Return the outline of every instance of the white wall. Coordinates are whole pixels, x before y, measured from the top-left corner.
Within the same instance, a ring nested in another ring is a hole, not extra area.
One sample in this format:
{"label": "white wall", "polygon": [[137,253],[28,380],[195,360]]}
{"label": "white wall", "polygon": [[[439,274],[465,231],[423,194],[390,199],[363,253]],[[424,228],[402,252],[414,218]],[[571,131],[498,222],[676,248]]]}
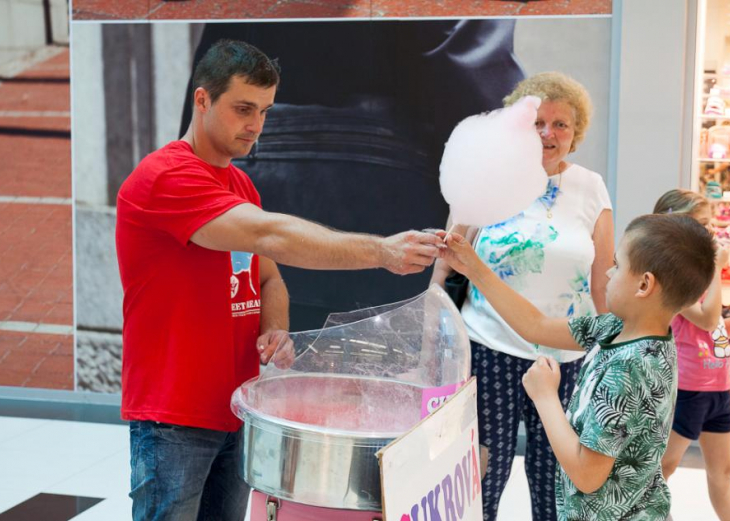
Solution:
{"label": "white wall", "polygon": [[177,138],[186,91],[192,65],[192,54],[184,51],[191,49],[190,34],[190,23],[167,23],[154,25],[152,34],[153,44],[153,52],[156,134],[155,139],[156,147],[160,147]]}
{"label": "white wall", "polygon": [[69,4],[64,0],[51,0],[51,21],[54,43],[69,43]]}
{"label": "white wall", "polygon": [[687,143],[691,142],[691,123],[686,105],[689,98],[687,94],[686,74],[691,81],[692,71],[687,62],[689,49],[693,54],[694,44],[693,30],[688,31],[688,22],[694,18],[688,9],[694,2],[681,0],[614,0],[614,22],[619,24],[614,32],[616,56],[614,74],[615,102],[611,108],[612,127],[610,136],[614,158],[609,173],[609,190],[615,193],[615,213],[617,237],[634,217],[651,211],[656,200],[665,191],[682,186],[689,188]]}
{"label": "white wall", "polygon": [[[0,49],[31,49],[46,45],[44,14],[42,0],[0,0]],[[66,0],[51,0],[51,11],[54,40],[60,43],[68,42],[68,8]]]}
{"label": "white wall", "polygon": [[91,23],[76,23],[73,27],[73,42],[71,58],[73,178],[75,201],[82,205],[92,206],[107,205],[107,172],[106,133],[101,24]]}
{"label": "white wall", "polygon": [[[72,67],[73,135],[75,198],[78,203],[89,206],[105,206],[107,202],[107,171],[105,104],[102,46],[102,25],[95,23],[75,23],[73,29]],[[154,100],[156,134],[155,139],[157,148],[177,138],[185,92],[192,63],[189,24],[183,23],[155,24],[152,29]]]}
{"label": "white wall", "polygon": [[515,37],[515,53],[527,75],[554,70],[568,74],[583,84],[590,94],[594,105],[594,116],[584,141],[569,159],[606,177],[608,156],[608,112],[611,38],[611,17],[573,17],[571,18],[555,18],[519,19],[516,24]]}

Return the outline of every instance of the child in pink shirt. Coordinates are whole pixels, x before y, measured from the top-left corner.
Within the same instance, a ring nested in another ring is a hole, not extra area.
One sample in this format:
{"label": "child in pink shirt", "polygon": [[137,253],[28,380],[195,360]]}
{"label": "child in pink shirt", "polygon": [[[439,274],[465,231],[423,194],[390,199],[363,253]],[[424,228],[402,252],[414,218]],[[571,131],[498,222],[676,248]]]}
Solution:
{"label": "child in pink shirt", "polygon": [[[699,440],[706,468],[710,499],[714,509],[721,520],[730,520],[730,345],[726,328],[721,315],[721,272],[728,262],[728,250],[724,247],[717,247],[715,275],[703,299],[679,313],[671,323],[678,354],[678,393],[672,430],[662,462],[662,470],[666,480],[675,471],[682,457],[693,440]],[[709,201],[699,194],[686,190],[675,189],[665,193],[656,203],[654,213],[688,214],[713,232],[711,225],[712,211]]]}

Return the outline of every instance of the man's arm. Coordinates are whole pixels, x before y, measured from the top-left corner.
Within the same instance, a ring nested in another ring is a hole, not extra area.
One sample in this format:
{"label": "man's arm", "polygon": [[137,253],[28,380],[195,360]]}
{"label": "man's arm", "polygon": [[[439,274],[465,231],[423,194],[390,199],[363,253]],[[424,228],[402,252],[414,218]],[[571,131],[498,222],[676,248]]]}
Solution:
{"label": "man's arm", "polygon": [[283,339],[287,337],[287,332],[289,328],[289,298],[287,289],[276,264],[270,259],[263,257],[259,257],[259,269],[261,292],[261,309],[260,328],[261,334],[257,341],[257,348],[260,354],[261,362],[267,364]]}
{"label": "man's arm", "polygon": [[582,493],[592,493],[599,489],[606,481],[614,465],[615,459],[592,450],[582,445],[577,434],[568,422],[557,392],[560,376],[559,364],[552,358],[540,357],[523,377],[523,385],[535,405],[556,458],[567,475]]}
{"label": "man's arm", "polygon": [[236,206],[202,226],[190,237],[193,243],[209,249],[223,251],[247,251],[267,257],[278,263],[308,269],[355,269],[384,268],[398,274],[419,273],[432,264],[443,242],[434,234],[412,231],[405,232],[389,237],[338,232],[317,224],[292,216],[264,211],[249,203]]}
{"label": "man's arm", "polygon": [[547,317],[528,301],[512,289],[484,264],[463,236],[452,233],[447,238],[448,249],[443,253],[443,257],[453,269],[465,275],[479,290],[510,327],[528,342],[560,349],[581,351],[585,350],[574,339],[569,328],[567,319]]}

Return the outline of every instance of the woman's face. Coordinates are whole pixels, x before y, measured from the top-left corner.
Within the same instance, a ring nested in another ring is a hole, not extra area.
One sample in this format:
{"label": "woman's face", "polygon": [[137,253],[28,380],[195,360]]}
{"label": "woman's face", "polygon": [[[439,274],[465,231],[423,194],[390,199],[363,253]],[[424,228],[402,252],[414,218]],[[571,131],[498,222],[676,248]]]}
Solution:
{"label": "woman's face", "polygon": [[574,109],[566,101],[543,101],[539,107],[535,124],[543,145],[543,166],[549,175],[557,173],[560,163],[570,151],[575,133],[574,127],[575,123]]}

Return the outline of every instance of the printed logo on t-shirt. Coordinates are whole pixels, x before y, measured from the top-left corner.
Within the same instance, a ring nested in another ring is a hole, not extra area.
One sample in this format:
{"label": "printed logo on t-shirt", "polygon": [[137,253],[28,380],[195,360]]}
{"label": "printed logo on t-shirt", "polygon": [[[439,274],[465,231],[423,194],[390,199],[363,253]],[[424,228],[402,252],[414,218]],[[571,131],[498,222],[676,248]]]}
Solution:
{"label": "printed logo on t-shirt", "polygon": [[231,298],[235,297],[239,290],[240,284],[239,275],[245,273],[247,275],[249,286],[255,296],[257,293],[254,287],[251,272],[253,253],[232,251],[231,254],[232,268],[233,274],[231,278]]}
{"label": "printed logo on t-shirt", "polygon": [[730,357],[730,342],[726,328],[723,321],[721,320],[717,328],[713,331],[712,336],[714,344],[714,354],[716,358],[726,358]]}

